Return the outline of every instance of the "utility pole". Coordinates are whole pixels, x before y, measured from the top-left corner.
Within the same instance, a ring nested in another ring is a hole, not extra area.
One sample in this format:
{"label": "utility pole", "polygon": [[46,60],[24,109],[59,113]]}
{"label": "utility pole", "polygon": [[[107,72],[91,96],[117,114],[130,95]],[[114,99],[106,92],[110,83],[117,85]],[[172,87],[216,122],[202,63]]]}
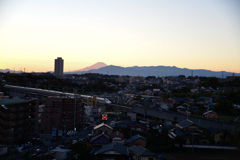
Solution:
{"label": "utility pole", "polygon": [[74,96],[75,98],[75,102],[74,115],[74,131],[76,131],[76,92]]}
{"label": "utility pole", "polygon": [[193,141],[193,129],[192,132],[192,154],[194,152]]}

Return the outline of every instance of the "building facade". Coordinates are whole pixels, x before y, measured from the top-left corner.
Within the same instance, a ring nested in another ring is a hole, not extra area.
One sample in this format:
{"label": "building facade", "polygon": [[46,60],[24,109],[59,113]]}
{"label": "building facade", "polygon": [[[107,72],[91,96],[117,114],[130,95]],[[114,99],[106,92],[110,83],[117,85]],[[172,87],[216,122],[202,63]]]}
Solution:
{"label": "building facade", "polygon": [[88,98],[87,101],[87,105],[89,106],[93,106],[95,109],[97,106],[97,98],[95,94],[92,98]]}
{"label": "building facade", "polygon": [[67,131],[74,130],[78,130],[83,127],[84,123],[84,103],[82,99],[81,98],[65,97],[48,97],[46,101],[46,105],[45,106],[44,111],[41,116],[41,133],[48,134],[52,133],[53,128],[54,130],[55,128],[56,132],[61,132],[66,133]]}
{"label": "building facade", "polygon": [[38,133],[38,100],[36,99],[29,100],[15,99],[3,99],[5,100],[0,100],[0,144],[4,144],[8,146],[12,146],[16,144],[21,144],[31,140],[31,138],[37,135]]}
{"label": "building facade", "polygon": [[59,58],[55,59],[55,62],[54,75],[59,78],[63,77],[63,71],[64,65],[64,61],[61,57],[57,57]]}

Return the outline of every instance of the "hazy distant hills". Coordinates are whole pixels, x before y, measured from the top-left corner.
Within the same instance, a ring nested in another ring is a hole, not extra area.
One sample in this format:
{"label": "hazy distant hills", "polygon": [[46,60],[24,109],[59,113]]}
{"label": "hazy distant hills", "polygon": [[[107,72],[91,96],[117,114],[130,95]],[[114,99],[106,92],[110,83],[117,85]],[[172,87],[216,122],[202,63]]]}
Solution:
{"label": "hazy distant hills", "polygon": [[8,69],[0,69],[0,72],[5,73],[9,72],[10,73],[22,73],[22,71],[15,71]]}
{"label": "hazy distant hills", "polygon": [[[180,68],[173,66],[174,67],[166,66],[152,66],[146,67],[148,66],[140,67],[136,66],[132,67],[123,67],[111,65],[96,69],[92,69],[87,71],[77,72],[73,72],[78,74],[89,73],[95,73],[113,75],[120,75],[139,76],[145,76],[143,77],[150,76],[161,76],[159,77],[166,76],[176,76],[180,75],[191,76],[191,75],[196,76],[215,77],[217,77],[221,78],[223,74],[224,77],[228,76],[232,76],[233,74],[234,73],[228,72],[224,72],[226,71],[220,72],[222,71],[218,72],[207,70],[201,69],[197,70],[193,70],[185,68]],[[235,74],[237,73],[234,74],[235,76],[240,76],[240,74],[239,73]]]}
{"label": "hazy distant hills", "polygon": [[[106,64],[102,62],[99,62],[95,64],[84,68],[82,69],[81,69],[74,71],[70,72],[73,73],[82,73],[83,71],[87,71],[95,69],[99,69],[100,68],[108,66]],[[22,71],[15,71],[8,69],[0,69],[0,72],[5,73],[9,72],[12,73],[22,73]],[[51,72],[53,71],[48,71]]]}
{"label": "hazy distant hills", "polygon": [[[223,74],[224,79],[227,76],[232,76],[233,74],[234,73],[223,71],[218,72],[207,70],[201,69],[195,70],[184,68],[180,68],[173,66],[174,67],[166,66],[148,66],[140,67],[136,66],[130,67],[122,67],[118,66],[110,65],[109,66],[102,62],[98,62],[98,63],[88,67],[71,72],[65,72],[65,74],[78,74],[91,73],[95,73],[113,75],[119,75],[140,76],[145,76],[143,77],[150,76],[157,76],[161,77],[168,76],[175,76],[182,75],[189,76],[193,75],[194,76],[213,77],[217,77],[221,78]],[[7,69],[4,70],[0,69],[0,72],[4,72],[4,73],[8,72],[13,73],[20,73],[23,71],[14,71]],[[237,76],[240,76],[240,73],[236,73],[233,75]]]}
{"label": "hazy distant hills", "polygon": [[108,66],[106,64],[102,62],[99,62],[95,64],[90,66],[86,67],[85,68],[74,71],[72,72],[76,72],[87,71],[95,69],[99,69],[100,68]]}

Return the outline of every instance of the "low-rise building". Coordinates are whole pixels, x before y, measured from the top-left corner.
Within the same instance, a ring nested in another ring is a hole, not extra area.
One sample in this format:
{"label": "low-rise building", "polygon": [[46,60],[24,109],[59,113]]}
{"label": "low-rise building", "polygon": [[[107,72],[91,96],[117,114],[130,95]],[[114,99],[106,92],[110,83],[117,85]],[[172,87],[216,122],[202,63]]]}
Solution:
{"label": "low-rise building", "polygon": [[129,151],[131,156],[133,159],[134,160],[155,160],[156,158],[156,154],[141,146],[134,146],[136,145],[129,147]]}
{"label": "low-rise building", "polygon": [[184,144],[202,144],[200,145],[206,144],[210,144],[211,140],[209,135],[209,131],[208,130],[197,125],[193,123],[193,121],[187,119],[183,121],[178,123],[175,125],[175,129],[171,129],[174,131],[169,133],[169,137],[173,138],[174,139],[181,139],[181,141],[178,141]]}
{"label": "low-rise building", "polygon": [[221,145],[223,145],[230,144],[232,140],[232,135],[228,132],[226,130],[222,130],[215,128],[211,127],[213,128],[208,128],[209,133],[210,131],[210,136],[211,136],[214,142],[214,144]]}
{"label": "low-rise building", "polygon": [[114,142],[115,143],[111,143],[103,146],[102,148],[95,152],[95,156],[98,158],[107,160],[108,159],[114,159],[129,160],[129,153],[128,148],[124,145],[123,144]]}
{"label": "low-rise building", "polygon": [[218,119],[218,114],[216,112],[212,111],[208,111],[204,113],[203,112],[203,117],[211,119]]}
{"label": "low-rise building", "polygon": [[104,145],[108,144],[112,142],[111,139],[111,137],[109,135],[105,134],[100,134],[91,138],[90,143],[94,146],[92,147],[98,148],[103,146]]}
{"label": "low-rise building", "polygon": [[122,143],[123,145],[124,141],[124,137],[122,133],[118,131],[116,131],[111,134],[112,142],[115,142]]}
{"label": "low-rise building", "polygon": [[131,146],[135,145],[138,146],[146,147],[146,145],[147,139],[144,137],[138,134],[131,137],[131,138],[126,140],[125,143],[126,145]]}
{"label": "low-rise building", "polygon": [[51,150],[51,152],[53,156],[56,160],[64,160],[69,158],[70,157],[69,154],[71,151],[70,149],[63,149],[58,148]]}

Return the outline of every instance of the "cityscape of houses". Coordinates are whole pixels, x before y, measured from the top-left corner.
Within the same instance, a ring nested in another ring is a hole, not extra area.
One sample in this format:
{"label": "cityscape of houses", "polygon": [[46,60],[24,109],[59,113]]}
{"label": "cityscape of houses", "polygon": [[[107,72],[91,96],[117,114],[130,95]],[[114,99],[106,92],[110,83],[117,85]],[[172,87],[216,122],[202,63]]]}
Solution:
{"label": "cityscape of houses", "polygon": [[177,152],[185,153],[187,157],[193,153],[205,153],[211,151],[224,152],[239,156],[240,138],[240,77],[234,76],[224,78],[191,76],[187,77],[183,75],[166,77],[160,77],[150,76],[146,77],[134,76],[105,75],[93,73],[79,74],[63,74],[63,59],[59,57],[55,60],[55,73],[0,73],[0,157],[4,159],[97,159],[146,160],[169,159],[181,159],[173,156]]}

